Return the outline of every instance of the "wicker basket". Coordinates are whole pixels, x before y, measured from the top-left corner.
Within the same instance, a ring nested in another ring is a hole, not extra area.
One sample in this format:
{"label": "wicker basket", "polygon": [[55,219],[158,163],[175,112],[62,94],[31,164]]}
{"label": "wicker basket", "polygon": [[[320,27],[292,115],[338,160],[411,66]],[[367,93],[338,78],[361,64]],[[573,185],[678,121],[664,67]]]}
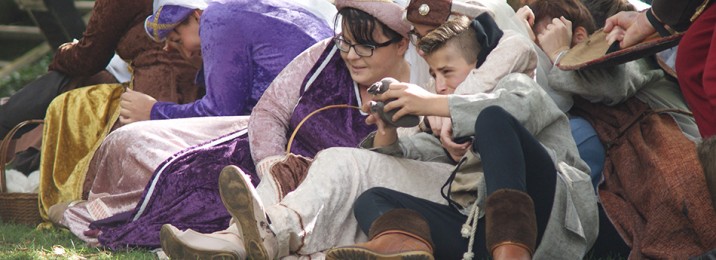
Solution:
{"label": "wicker basket", "polygon": [[29,225],[36,225],[42,222],[39,212],[38,201],[38,193],[8,193],[6,180],[5,169],[6,156],[9,148],[10,142],[17,131],[24,126],[35,124],[42,124],[44,120],[29,120],[21,123],[14,127],[0,144],[0,219],[5,223],[13,223]]}

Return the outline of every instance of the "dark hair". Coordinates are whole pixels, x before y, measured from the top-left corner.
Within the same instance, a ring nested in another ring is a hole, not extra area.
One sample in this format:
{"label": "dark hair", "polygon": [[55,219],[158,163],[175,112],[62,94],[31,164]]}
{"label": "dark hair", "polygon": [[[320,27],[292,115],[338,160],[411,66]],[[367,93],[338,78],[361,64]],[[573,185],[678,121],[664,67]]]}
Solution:
{"label": "dark hair", "polygon": [[393,30],[373,16],[363,11],[353,8],[343,8],[338,13],[338,15],[333,23],[337,25],[339,16],[341,17],[343,29],[350,28],[350,32],[357,44],[370,44],[375,45],[379,43],[373,37],[373,33],[376,27],[376,24],[380,26],[384,35],[389,39],[393,39],[397,37],[402,37],[401,35]]}
{"label": "dark hair", "polygon": [[634,11],[637,9],[626,0],[580,0],[586,7],[592,15],[596,28],[600,28],[604,27],[605,22],[607,18],[612,16],[616,14],[621,11]]}
{"label": "dark hair", "polygon": [[478,55],[481,50],[481,48],[474,31],[470,26],[471,20],[464,16],[460,16],[444,23],[420,39],[417,44],[417,47],[425,53],[425,55],[429,55],[445,46],[447,44],[456,44],[465,59],[468,63],[472,63],[476,62]]}
{"label": "dark hair", "polygon": [[580,26],[584,28],[587,32],[589,34],[593,33],[596,29],[594,21],[588,9],[578,0],[537,0],[528,5],[533,11],[535,15],[535,22],[539,22],[546,18],[552,19],[553,18],[558,18],[563,15],[567,20],[571,21],[573,30]]}

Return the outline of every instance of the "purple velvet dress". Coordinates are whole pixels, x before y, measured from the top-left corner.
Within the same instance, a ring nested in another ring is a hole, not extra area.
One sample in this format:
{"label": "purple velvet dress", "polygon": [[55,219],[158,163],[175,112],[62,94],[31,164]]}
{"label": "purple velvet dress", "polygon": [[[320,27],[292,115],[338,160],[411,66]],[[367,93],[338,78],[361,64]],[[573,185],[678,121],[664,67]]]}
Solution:
{"label": "purple velvet dress", "polygon": [[264,91],[283,68],[297,55],[320,40],[332,36],[333,32],[326,22],[310,12],[283,0],[220,0],[211,2],[201,15],[200,26],[201,47],[203,59],[203,77],[207,95],[190,104],[179,104],[168,102],[157,102],[153,107],[150,115],[151,119],[164,119],[209,116],[225,116],[248,115]]}
{"label": "purple velvet dress", "polygon": [[[209,233],[227,228],[231,217],[222,204],[218,191],[218,176],[222,168],[229,164],[239,166],[245,173],[250,175],[255,186],[259,181],[255,172],[255,167],[250,154],[247,130],[241,130],[233,133],[185,150],[169,158],[158,167],[146,188],[142,198],[134,210],[92,223],[91,228],[101,230],[99,241],[102,245],[115,250],[130,246],[155,248],[160,246],[159,232],[162,225],[169,223],[182,230],[190,228],[203,233]],[[287,135],[291,134],[300,121],[311,112],[328,105],[347,104],[358,106],[357,88],[338,52],[334,45],[330,43],[301,85],[301,97],[292,114]],[[292,153],[313,157],[320,150],[331,147],[356,147],[365,136],[376,129],[365,124],[366,115],[355,109],[338,108],[323,111],[313,116],[300,128],[292,146]],[[317,74],[316,80],[311,81],[313,74]],[[322,62],[328,65],[322,67]]]}

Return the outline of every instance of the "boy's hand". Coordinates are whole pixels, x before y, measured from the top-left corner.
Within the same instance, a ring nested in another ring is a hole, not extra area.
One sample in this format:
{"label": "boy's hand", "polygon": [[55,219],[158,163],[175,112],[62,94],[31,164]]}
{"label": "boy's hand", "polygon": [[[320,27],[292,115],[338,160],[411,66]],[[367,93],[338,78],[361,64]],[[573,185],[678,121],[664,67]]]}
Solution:
{"label": "boy's hand", "polygon": [[460,144],[455,143],[452,139],[452,134],[451,121],[448,127],[442,129],[442,133],[440,135],[440,140],[442,145],[446,150],[454,161],[458,161],[466,154],[468,150],[471,146],[472,142],[467,142]]}
{"label": "boy's hand", "polygon": [[384,135],[391,131],[396,131],[396,128],[388,124],[381,119],[379,115],[372,113],[370,107],[370,103],[366,103],[362,106],[361,110],[366,113],[370,113],[369,114],[365,121],[367,125],[376,125],[378,129],[378,133]]}
{"label": "boy's hand", "polygon": [[422,116],[449,116],[447,96],[434,94],[414,84],[399,82],[390,84],[389,88],[385,93],[374,96],[372,100],[384,102],[391,99],[395,99],[384,105],[384,111],[389,111],[394,109],[398,109],[391,120],[396,121],[403,116],[408,114]]}
{"label": "boy's hand", "polygon": [[530,7],[525,5],[516,11],[515,16],[519,21],[523,23],[527,30],[528,34],[530,38],[533,42],[536,41],[536,37],[534,34],[533,29],[535,16],[533,12]]}
{"label": "boy's hand", "polygon": [[553,64],[561,52],[570,49],[572,41],[572,22],[563,17],[552,19],[552,23],[547,25],[544,31],[537,35],[538,44],[549,57]]}
{"label": "boy's hand", "polygon": [[375,124],[378,128],[373,141],[373,147],[384,147],[395,143],[398,139],[397,129],[391,126],[382,120],[380,116],[376,114],[371,112],[370,105],[367,103],[362,105],[362,110],[367,113],[370,113],[366,120],[365,120],[368,125],[372,125]]}
{"label": "boy's hand", "polygon": [[451,129],[451,118],[447,117],[428,116],[426,117],[430,125],[431,130],[433,135],[437,137],[439,137],[441,134],[442,129],[446,127]]}
{"label": "boy's hand", "polygon": [[143,93],[127,89],[126,92],[121,95],[120,106],[120,114],[119,119],[120,123],[125,124],[146,120],[150,119],[151,110],[153,106],[157,101],[152,97]]}

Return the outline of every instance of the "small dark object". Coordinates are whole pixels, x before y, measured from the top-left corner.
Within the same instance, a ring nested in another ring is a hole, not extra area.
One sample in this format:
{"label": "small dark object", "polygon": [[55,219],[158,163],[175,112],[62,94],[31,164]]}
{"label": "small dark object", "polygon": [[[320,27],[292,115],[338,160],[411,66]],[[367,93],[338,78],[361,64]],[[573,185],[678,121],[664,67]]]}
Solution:
{"label": "small dark object", "polygon": [[453,142],[457,144],[462,144],[473,141],[473,136],[461,136],[463,137],[459,137],[453,138]]}
{"label": "small dark object", "polygon": [[[418,125],[420,121],[419,117],[415,115],[406,115],[395,121],[391,120],[396,112],[397,112],[397,108],[386,112],[384,110],[384,105],[388,103],[395,99],[390,99],[385,102],[375,101],[370,101],[370,109],[372,113],[378,114],[381,119],[388,124],[394,127],[413,127]],[[388,90],[390,84],[398,81],[387,79],[385,79],[370,86],[367,91],[371,94],[376,95],[384,93]]]}

